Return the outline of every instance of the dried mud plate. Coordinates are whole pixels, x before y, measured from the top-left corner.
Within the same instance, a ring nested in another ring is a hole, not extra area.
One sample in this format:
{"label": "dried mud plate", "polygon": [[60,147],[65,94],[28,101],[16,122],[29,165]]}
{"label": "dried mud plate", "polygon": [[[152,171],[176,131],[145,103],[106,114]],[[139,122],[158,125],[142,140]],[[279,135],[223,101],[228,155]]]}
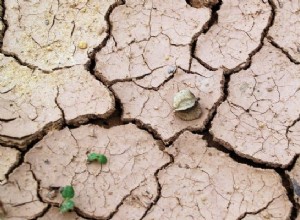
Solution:
{"label": "dried mud plate", "polygon": [[[83,216],[100,219],[140,219],[144,213],[158,195],[157,191],[158,187],[154,175],[157,170],[169,163],[170,159],[168,155],[160,150],[158,144],[147,132],[140,130],[134,125],[128,124],[129,125],[118,126],[107,129],[91,125],[85,126],[75,129],[71,129],[66,128],[60,131],[52,132],[46,136],[27,153],[25,157],[25,161],[31,164],[33,173],[40,182],[40,193],[43,199],[50,203],[57,204],[61,203],[61,198],[57,190],[61,187],[67,185],[72,185],[75,190],[75,195],[74,200],[76,208]],[[97,163],[87,163],[87,154],[91,152],[102,153],[108,157],[108,163],[102,166]]]}
{"label": "dried mud plate", "polygon": [[299,75],[300,67],[289,60],[287,56],[269,43],[265,41],[264,46],[252,59],[252,64],[249,69],[240,71],[232,76],[229,85],[229,95],[227,100],[221,104],[217,111],[217,114],[212,123],[212,127],[210,131],[218,142],[242,156],[261,163],[266,163],[270,165],[284,167],[288,166],[296,155],[300,153],[299,133],[300,97],[299,98],[300,79]]}
{"label": "dried mud plate", "polygon": [[225,219],[229,220],[236,219],[289,219],[291,213],[292,205],[288,198],[285,188],[282,186],[280,177],[275,171],[256,168],[235,162],[229,155],[219,151],[217,149],[208,147],[202,136],[196,135],[186,131],[167,150],[174,158],[174,162],[166,168],[158,172],[158,179],[161,186],[161,196],[157,202],[149,211],[144,219],[148,220],[195,219],[209,219],[214,220]]}
{"label": "dried mud plate", "polygon": [[0,142],[9,145],[15,145],[21,148],[25,147],[33,141],[40,138],[49,130],[60,128],[64,122],[73,125],[78,125],[87,121],[91,118],[107,118],[114,110],[114,97],[106,87],[95,79],[83,66],[78,66],[66,69],[54,71],[50,74],[45,74],[38,70],[32,70],[19,64],[12,58],[0,54],[0,68],[1,72],[0,79]]}

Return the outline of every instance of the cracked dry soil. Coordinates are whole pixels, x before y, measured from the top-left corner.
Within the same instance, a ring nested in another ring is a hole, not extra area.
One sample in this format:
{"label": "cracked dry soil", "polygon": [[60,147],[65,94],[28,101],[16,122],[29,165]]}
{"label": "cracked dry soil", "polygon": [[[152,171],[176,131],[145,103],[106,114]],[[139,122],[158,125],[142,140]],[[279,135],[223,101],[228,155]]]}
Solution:
{"label": "cracked dry soil", "polygon": [[[17,220],[61,220],[103,219],[126,220],[186,219],[227,220],[299,219],[300,195],[300,69],[300,0],[294,0],[49,0],[0,0],[0,13],[0,219]],[[176,93],[187,88],[197,97],[202,114],[200,118],[190,121],[180,120],[174,113],[173,98]],[[75,208],[72,212],[61,214],[58,210],[62,200],[59,190],[66,185],[72,185],[75,190]],[[107,164],[87,163],[87,155],[92,152],[104,154],[109,158]]]}

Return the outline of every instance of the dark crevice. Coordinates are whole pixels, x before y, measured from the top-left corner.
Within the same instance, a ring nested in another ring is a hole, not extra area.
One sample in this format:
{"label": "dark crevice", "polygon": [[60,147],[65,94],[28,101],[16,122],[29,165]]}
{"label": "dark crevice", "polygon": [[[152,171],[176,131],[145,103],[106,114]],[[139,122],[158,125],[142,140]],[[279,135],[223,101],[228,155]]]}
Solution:
{"label": "dark crevice", "polygon": [[[252,57],[257,53],[260,51],[264,44],[264,39],[266,38],[270,28],[272,27],[274,23],[276,6],[273,1],[274,0],[268,0],[268,2],[271,7],[271,14],[269,18],[267,26],[264,29],[261,35],[260,43],[257,47],[257,48],[252,51],[249,55],[246,61],[240,64],[236,67],[232,69],[228,69],[224,67],[221,68],[223,69],[225,74],[233,74],[239,72],[239,71],[249,69],[252,63]],[[195,50],[197,42],[196,40],[192,46],[192,57],[196,59],[199,63],[205,67],[210,70],[214,70],[216,69],[212,67],[197,57],[195,55]],[[218,20],[217,13],[217,11],[216,11],[211,14],[215,17],[214,19],[212,15],[211,23],[211,25],[215,24]],[[207,29],[207,30],[203,32],[204,34],[208,32],[211,26]],[[221,3],[218,8],[217,6],[219,5],[216,5],[217,9],[215,10],[220,10]]]}
{"label": "dark crevice", "polygon": [[238,72],[242,70],[246,70],[250,68],[252,63],[252,58],[255,54],[259,52],[264,45],[264,39],[267,38],[268,33],[270,28],[273,26],[275,18],[275,14],[276,6],[273,0],[269,0],[267,1],[271,8],[271,14],[269,18],[267,26],[264,29],[261,35],[260,42],[260,43],[256,49],[255,49],[249,54],[247,59],[246,62],[242,63],[233,69],[226,69],[225,67],[224,72],[226,74],[233,74]]}
{"label": "dark crevice", "polygon": [[267,38],[272,45],[278,49],[287,56],[287,57],[290,61],[291,62],[295,64],[295,65],[299,65],[300,63],[300,62],[294,59],[285,49],[281,47],[273,40],[271,36],[268,36]]}
{"label": "dark crevice", "polygon": [[[112,25],[110,21],[110,16],[114,9],[119,6],[125,4],[125,1],[123,0],[117,0],[114,4],[110,6],[104,17],[105,20],[107,24],[107,35],[102,42],[102,43],[95,48],[93,50],[89,55],[90,60],[85,66],[88,72],[89,71],[90,71],[92,75],[96,75],[94,73],[96,65],[96,55],[101,49],[105,47],[109,39],[111,38],[112,34]],[[104,83],[103,81],[102,83]]]}
{"label": "dark crevice", "polygon": [[294,191],[293,184],[290,177],[284,170],[280,169],[275,169],[276,172],[280,175],[282,182],[283,187],[285,188],[289,199],[293,206],[292,209],[291,213],[290,220],[296,220],[299,208],[299,206],[295,200],[294,197]]}
{"label": "dark crevice", "polygon": [[38,180],[35,174],[32,170],[31,164],[26,162],[25,163],[29,164],[30,168],[30,171],[32,175],[34,180],[36,181],[37,185],[37,196],[40,202],[45,203],[43,204],[47,204],[46,208],[34,219],[36,219],[45,215],[46,212],[50,209],[50,205],[49,204],[44,202],[39,192],[40,192],[40,180]]}
{"label": "dark crevice", "polygon": [[141,220],[147,215],[152,208],[154,206],[155,206],[161,197],[162,186],[161,185],[159,181],[158,175],[161,170],[165,169],[169,166],[174,163],[174,159],[173,155],[169,154],[168,154],[170,157],[170,162],[169,162],[156,171],[154,175],[156,180],[157,186],[157,195],[153,201],[147,209],[140,219]]}
{"label": "dark crevice", "polygon": [[108,129],[109,128],[116,126],[127,124],[129,124],[124,122],[121,119],[123,110],[122,109],[121,104],[119,99],[115,98],[115,110],[113,114],[109,117],[106,119],[99,119],[91,120],[87,123],[97,125]]}
{"label": "dark crevice", "polygon": [[[232,75],[224,75],[224,79],[223,94],[222,100],[220,100],[215,108],[216,109],[213,113],[210,120],[209,121],[202,133],[209,133],[209,131],[212,125],[212,122],[217,113],[217,110],[222,103],[227,100],[229,93],[229,84],[231,76]],[[200,133],[198,132],[200,131],[196,132],[196,133]]]}
{"label": "dark crevice", "polygon": [[248,211],[242,214],[237,220],[241,220],[243,219],[248,215],[254,215],[258,214],[263,211],[267,209],[269,206],[275,199],[273,199],[267,203],[266,206],[265,206],[260,209],[255,211],[249,212]]}
{"label": "dark crevice", "polygon": [[208,32],[213,25],[218,23],[218,11],[220,10],[221,6],[223,3],[223,1],[221,0],[219,0],[219,2],[211,8],[212,12],[211,13],[211,19],[209,21],[208,25],[204,28],[203,33],[204,34]]}
{"label": "dark crevice", "polygon": [[24,162],[25,156],[34,146],[39,140],[35,140],[27,146],[28,147],[24,149],[14,148],[17,149],[20,153],[19,160],[18,160],[5,176],[6,178],[7,179],[8,179],[10,174],[14,172],[14,170],[21,166]]}
{"label": "dark crevice", "polygon": [[38,213],[40,214],[33,219],[34,220],[38,220],[38,219],[43,217],[49,210],[51,207],[48,203],[48,206],[40,213]]}
{"label": "dark crevice", "polygon": [[218,3],[211,8],[211,16],[209,20],[204,26],[202,30],[194,35],[190,44],[191,57],[189,67],[189,71],[191,68],[192,61],[193,57],[195,59],[203,66],[207,69],[213,71],[217,70],[217,69],[210,66],[197,57],[196,58],[195,53],[198,37],[202,34],[203,34],[207,33],[214,24],[218,23],[218,12],[220,9],[223,2],[224,1],[220,0]]}
{"label": "dark crevice", "polygon": [[[5,180],[4,178],[3,183],[5,183],[9,176],[15,169],[21,165],[21,162],[19,161],[23,160],[24,156],[22,154],[19,149],[12,147],[6,146],[4,147],[15,149],[19,152],[19,155],[15,163],[11,165],[9,169],[5,175]],[[2,182],[0,180],[0,186]]]}
{"label": "dark crevice", "polygon": [[[267,164],[263,164],[254,162],[253,160],[242,157],[237,154],[233,151],[228,149],[217,142],[215,141],[214,140],[213,136],[207,131],[199,133],[200,132],[194,132],[192,133],[204,135],[203,136],[203,139],[207,141],[208,145],[208,147],[212,147],[226,154],[233,160],[238,163],[247,165],[255,168],[268,169],[274,170],[274,167]],[[277,168],[281,170],[283,169]]]}
{"label": "dark crevice", "polygon": [[0,35],[0,48],[2,48],[3,43],[3,39],[6,31],[8,27],[8,23],[4,18],[6,12],[5,1],[6,0],[1,0],[1,5],[0,7],[2,7],[2,11],[0,11],[1,13],[0,12],[0,17],[2,21],[4,26],[3,30],[1,30]]}

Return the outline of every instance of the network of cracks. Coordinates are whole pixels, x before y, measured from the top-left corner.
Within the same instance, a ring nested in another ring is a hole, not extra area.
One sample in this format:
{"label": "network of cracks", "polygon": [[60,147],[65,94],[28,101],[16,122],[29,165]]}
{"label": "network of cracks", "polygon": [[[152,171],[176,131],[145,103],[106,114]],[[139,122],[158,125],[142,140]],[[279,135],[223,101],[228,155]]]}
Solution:
{"label": "network of cracks", "polygon": [[[252,219],[299,219],[300,191],[300,94],[300,27],[300,2],[296,0],[287,1],[279,0],[125,0],[1,0],[0,12],[0,219],[18,220],[29,219],[149,219]],[[193,120],[183,120],[174,115],[173,98],[176,93],[187,88],[197,97],[201,111],[200,118]],[[59,192],[62,186],[73,185],[75,192],[75,208],[72,212],[61,214],[58,209],[63,200]],[[108,157],[108,164],[87,163],[87,155],[92,152],[104,154]]]}

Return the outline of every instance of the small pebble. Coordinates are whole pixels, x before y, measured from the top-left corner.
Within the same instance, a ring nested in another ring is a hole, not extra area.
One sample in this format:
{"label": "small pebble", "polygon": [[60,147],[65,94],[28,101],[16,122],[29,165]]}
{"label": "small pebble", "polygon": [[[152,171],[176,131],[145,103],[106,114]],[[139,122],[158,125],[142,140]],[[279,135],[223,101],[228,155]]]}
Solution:
{"label": "small pebble", "polygon": [[169,66],[168,71],[169,74],[172,74],[176,72],[176,66]]}
{"label": "small pebble", "polygon": [[49,25],[49,20],[45,20],[45,25]]}
{"label": "small pebble", "polygon": [[52,51],[53,50],[51,46],[48,46],[47,49],[48,51]]}
{"label": "small pebble", "polygon": [[78,45],[79,48],[82,49],[86,49],[87,47],[87,43],[83,41],[80,41]]}

